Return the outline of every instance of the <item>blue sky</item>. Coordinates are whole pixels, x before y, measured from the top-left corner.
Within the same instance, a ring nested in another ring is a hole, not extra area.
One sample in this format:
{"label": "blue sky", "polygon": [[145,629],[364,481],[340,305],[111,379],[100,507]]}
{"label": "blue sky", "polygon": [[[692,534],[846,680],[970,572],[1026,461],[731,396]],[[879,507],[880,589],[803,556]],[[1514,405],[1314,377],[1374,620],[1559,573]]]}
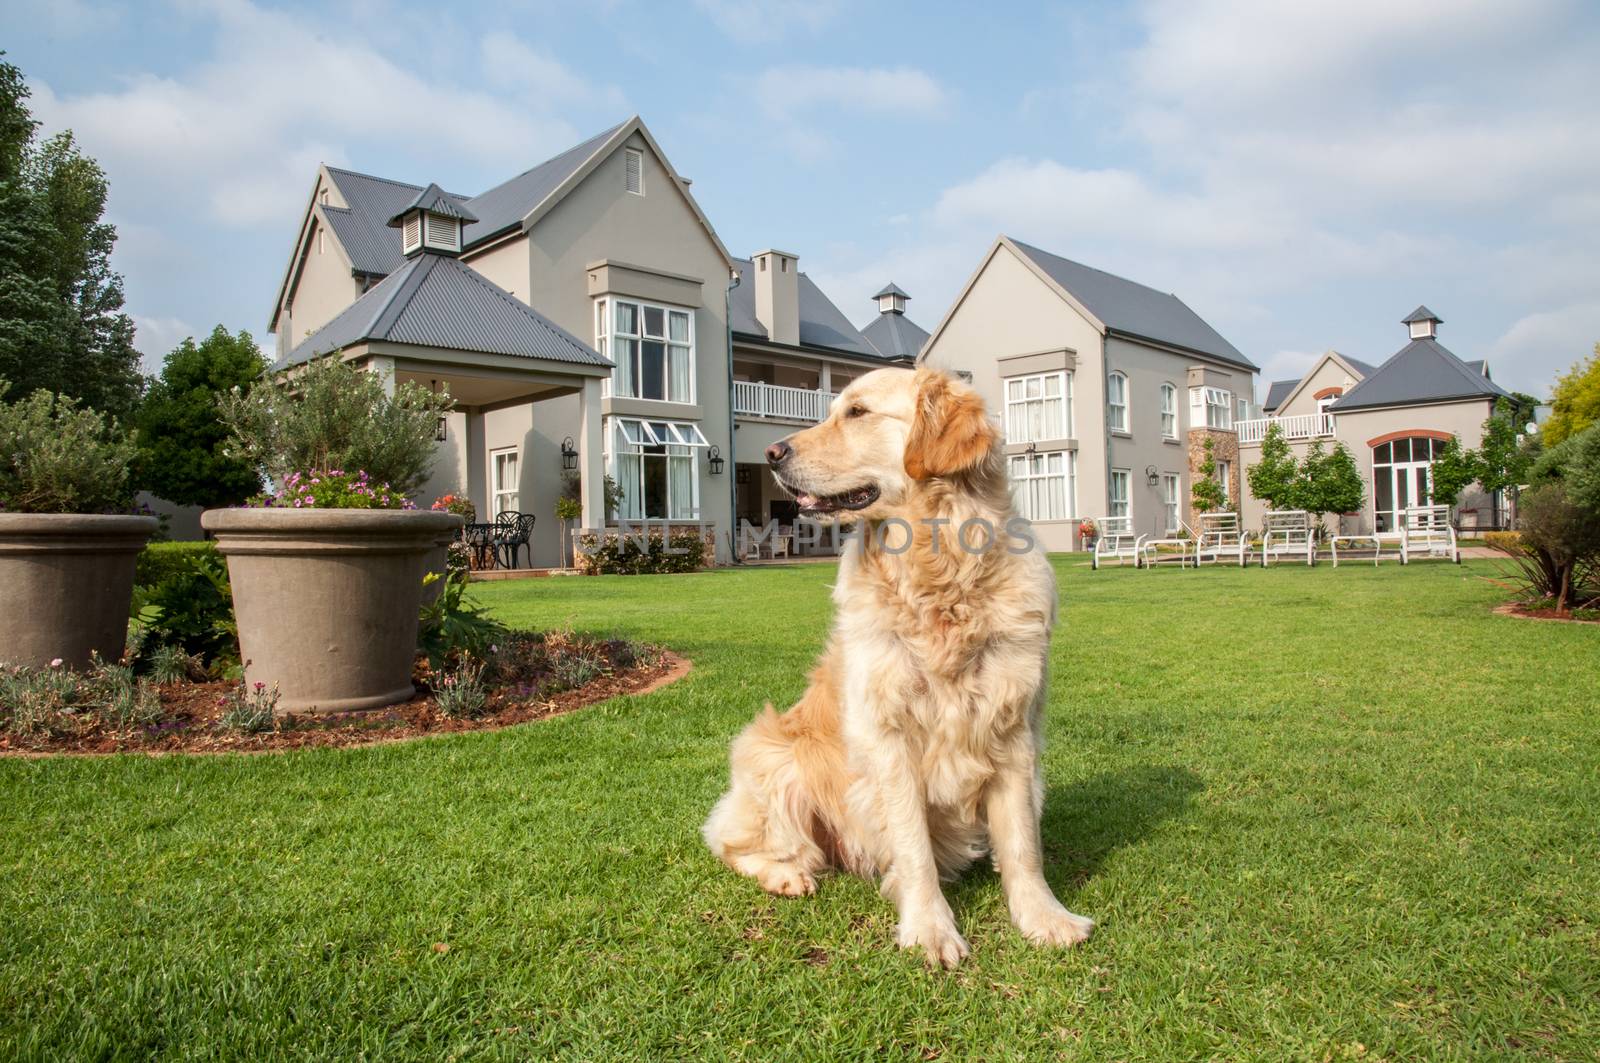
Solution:
{"label": "blue sky", "polygon": [[998,231],[1179,295],[1264,368],[1263,380],[1294,375],[1328,347],[1377,362],[1404,344],[1401,317],[1422,302],[1445,318],[1440,339],[1464,358],[1488,357],[1500,383],[1540,393],[1600,338],[1600,6],[1576,0],[1344,0],[1331,4],[1157,0],[1115,5],[925,5],[757,0],[518,2],[457,6],[372,0],[311,4],[216,0],[124,4],[77,0],[11,0],[1,20],[3,46],[28,77],[46,131],[70,127],[110,173],[120,268],[147,361],[219,322],[264,336],[268,313],[319,161],[474,194],[635,112],[643,116],[734,254],[774,245],[798,252],[802,265],[858,324],[871,318],[868,296],[890,278],[912,293],[912,317],[932,328]]}

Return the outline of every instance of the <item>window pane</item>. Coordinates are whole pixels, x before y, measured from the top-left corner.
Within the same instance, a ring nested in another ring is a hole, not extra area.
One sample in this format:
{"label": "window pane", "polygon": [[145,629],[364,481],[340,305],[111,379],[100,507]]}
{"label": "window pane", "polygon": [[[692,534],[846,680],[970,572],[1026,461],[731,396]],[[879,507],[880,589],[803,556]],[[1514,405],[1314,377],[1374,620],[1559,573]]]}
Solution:
{"label": "window pane", "polygon": [[1045,377],[1043,381],[1043,392],[1046,397],[1060,396],[1061,390],[1061,381],[1058,375],[1052,374]]}
{"label": "window pane", "polygon": [[667,461],[669,472],[668,494],[669,498],[668,516],[673,519],[692,519],[694,515],[694,465],[692,456],[671,447]]}
{"label": "window pane", "polygon": [[1401,439],[1393,442],[1392,450],[1393,456],[1393,461],[1397,463],[1410,461],[1410,439]]}
{"label": "window pane", "polygon": [[606,300],[602,299],[596,303],[596,330],[597,336],[603,336],[609,331],[606,327],[606,310],[607,304]]}
{"label": "window pane", "polygon": [[644,322],[644,331],[647,336],[665,338],[665,311],[658,307],[645,306],[643,310]]}
{"label": "window pane", "polygon": [[1007,393],[1008,401],[1016,401],[1022,399],[1022,381],[1017,379],[1012,379],[1007,381]]}
{"label": "window pane", "polygon": [[672,401],[685,402],[690,401],[690,366],[689,347],[672,344],[669,348],[669,374],[668,387],[669,397]]}
{"label": "window pane", "polygon": [[640,343],[638,397],[649,399],[665,399],[665,345],[659,341],[645,340]]}
{"label": "window pane", "polygon": [[619,301],[616,305],[616,328],[618,332],[637,335],[638,331],[637,324],[637,305]]}
{"label": "window pane", "polygon": [[670,333],[669,339],[675,342],[687,343],[689,338],[689,321],[688,314],[680,311],[672,311],[669,316]]}
{"label": "window pane", "polygon": [[617,474],[616,479],[622,491],[622,499],[618,507],[619,517],[636,520],[644,517],[643,500],[641,490],[642,460],[637,454],[618,454],[615,464]]}
{"label": "window pane", "polygon": [[643,457],[643,517],[654,519],[661,519],[667,517],[667,460],[665,456],[651,456]]}
{"label": "window pane", "polygon": [[1391,460],[1391,444],[1385,443],[1375,448],[1373,460],[1375,464],[1389,464]]}
{"label": "window pane", "polygon": [[616,394],[625,397],[637,397],[637,340],[620,338],[615,341],[614,353],[616,364],[614,376]]}

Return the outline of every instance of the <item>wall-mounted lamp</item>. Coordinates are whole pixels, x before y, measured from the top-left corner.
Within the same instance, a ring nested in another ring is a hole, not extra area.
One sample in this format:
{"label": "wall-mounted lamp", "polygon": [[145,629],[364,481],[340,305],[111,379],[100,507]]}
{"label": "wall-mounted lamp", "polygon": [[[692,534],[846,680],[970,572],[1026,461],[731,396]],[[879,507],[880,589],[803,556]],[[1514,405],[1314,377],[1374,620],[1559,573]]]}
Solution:
{"label": "wall-mounted lamp", "polygon": [[578,452],[571,436],[564,438],[560,450],[563,471],[574,471],[577,467]]}
{"label": "wall-mounted lamp", "polygon": [[720,475],[723,471],[725,463],[724,459],[720,455],[719,448],[715,445],[711,445],[708,451],[708,462],[709,470],[711,475]]}
{"label": "wall-mounted lamp", "polygon": [[1147,482],[1150,487],[1156,487],[1159,482],[1159,474],[1157,468],[1153,465],[1147,465],[1145,472],[1147,478]]}

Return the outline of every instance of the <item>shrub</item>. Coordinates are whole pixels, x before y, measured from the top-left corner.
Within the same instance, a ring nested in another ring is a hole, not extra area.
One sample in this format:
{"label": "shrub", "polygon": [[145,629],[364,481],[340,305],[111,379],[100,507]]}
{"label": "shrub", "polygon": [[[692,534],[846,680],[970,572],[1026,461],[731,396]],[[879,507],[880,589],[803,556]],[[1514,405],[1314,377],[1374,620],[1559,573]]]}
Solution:
{"label": "shrub", "polygon": [[372,481],[389,484],[399,494],[412,495],[426,480],[437,453],[436,433],[439,421],[455,404],[448,394],[437,394],[410,380],[395,385],[391,396],[380,374],[353,367],[333,355],[258,384],[247,393],[237,388],[220,398],[220,416],[232,433],[230,453],[260,468],[275,482],[284,482],[290,474],[333,469],[365,469]]}
{"label": "shrub", "polygon": [[135,583],[136,587],[147,588],[156,586],[172,575],[187,570],[191,564],[193,555],[216,555],[214,543],[204,541],[153,542],[137,556]]}
{"label": "shrub", "polygon": [[63,666],[59,659],[46,668],[28,668],[14,667],[0,670],[0,721],[8,732],[24,736],[53,732],[61,728],[65,717],[74,711],[80,698],[79,676]]}
{"label": "shrub", "polygon": [[473,718],[481,714],[487,705],[488,689],[484,681],[485,665],[480,661],[465,658],[445,674],[433,690],[436,703],[441,714],[450,718],[462,719]]}
{"label": "shrub", "polygon": [[1214,453],[1214,440],[1209,436],[1204,439],[1202,460],[1193,479],[1191,493],[1191,502],[1196,513],[1204,513],[1220,511],[1225,504],[1226,494],[1223,486],[1218,479]]}
{"label": "shrub", "polygon": [[202,671],[203,665],[199,658],[188,654],[179,646],[162,644],[148,655],[148,673],[152,682],[162,685],[180,682],[191,678]]}
{"label": "shrub", "polygon": [[376,483],[366,471],[346,472],[338,468],[326,471],[294,472],[283,478],[279,490],[274,493],[260,495],[251,501],[252,505],[267,508],[374,509],[415,509],[414,505],[402,494],[392,489],[388,482]]}
{"label": "shrub", "polygon": [[1561,483],[1548,481],[1523,493],[1520,500],[1521,540],[1526,549],[1523,557],[1519,558],[1520,580],[1531,597],[1554,599],[1556,610],[1565,611],[1573,605],[1583,605],[1598,594],[1595,585],[1600,579],[1600,522],[1593,513],[1574,503]]}
{"label": "shrub", "polygon": [[218,701],[223,711],[219,714],[218,725],[221,729],[248,734],[259,733],[274,729],[276,725],[276,708],[280,693],[275,685],[269,690],[263,683],[257,682],[251,688],[241,683]]}
{"label": "shrub", "polygon": [[1516,557],[1526,553],[1526,548],[1522,543],[1520,533],[1513,531],[1492,531],[1484,533],[1483,539],[1487,546],[1509,556]]}
{"label": "shrub", "polygon": [[435,600],[422,606],[419,615],[419,651],[426,656],[433,671],[442,673],[463,659],[484,659],[492,653],[493,647],[507,635],[504,626],[489,618],[484,608],[466,594],[468,580],[465,572],[451,572],[445,578],[445,585]]}
{"label": "shrub", "polygon": [[[665,536],[660,530],[626,535],[612,532],[582,534],[577,538],[581,552],[580,565],[585,574],[651,574],[691,572],[702,568],[704,543],[700,534],[692,531],[675,531]],[[640,544],[641,537],[644,541],[643,549]]]}
{"label": "shrub", "polygon": [[[32,396],[15,403],[0,402],[0,510],[29,513],[129,513],[134,506],[128,471],[136,453],[132,440],[118,428],[116,422],[95,411],[78,407],[74,401],[46,391],[35,391]],[[0,396],[4,395],[6,384],[0,380]]]}
{"label": "shrub", "polygon": [[458,492],[452,492],[444,495],[434,501],[430,508],[437,512],[447,512],[464,517],[466,524],[476,523],[476,509],[470,498]]}
{"label": "shrub", "polygon": [[136,678],[130,666],[96,661],[89,678],[90,693],[97,713],[108,726],[119,729],[156,722],[161,717],[162,709],[158,695],[150,681]]}
{"label": "shrub", "polygon": [[238,661],[237,629],[226,562],[213,548],[205,551],[188,551],[175,555],[181,559],[155,587],[140,588],[135,595],[135,617],[139,625],[140,657],[153,661],[152,655],[168,647],[189,657],[198,657],[209,670]]}

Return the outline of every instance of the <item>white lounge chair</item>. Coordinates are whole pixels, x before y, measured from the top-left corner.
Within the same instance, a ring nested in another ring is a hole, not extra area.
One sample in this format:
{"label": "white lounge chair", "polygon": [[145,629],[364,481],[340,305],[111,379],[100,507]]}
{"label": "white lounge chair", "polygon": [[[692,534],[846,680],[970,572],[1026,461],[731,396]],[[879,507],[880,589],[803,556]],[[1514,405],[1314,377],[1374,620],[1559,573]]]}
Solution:
{"label": "white lounge chair", "polygon": [[1147,538],[1142,541],[1140,551],[1146,569],[1155,569],[1162,559],[1164,548],[1166,557],[1170,559],[1172,550],[1175,546],[1180,569],[1189,565],[1189,554],[1194,545],[1195,537],[1193,530],[1180,520],[1181,537],[1170,530],[1167,538]]}
{"label": "white lounge chair", "polygon": [[1140,564],[1140,548],[1143,537],[1134,535],[1130,516],[1117,517],[1101,517],[1096,522],[1098,532],[1092,557],[1092,568],[1098,570],[1103,560],[1117,559],[1119,565],[1128,560],[1133,561],[1136,567]]}
{"label": "white lounge chair", "polygon": [[1449,519],[1449,507],[1444,505],[1407,507],[1403,512],[1404,553],[1408,562],[1414,556],[1443,557],[1460,564],[1460,554],[1456,533]]}
{"label": "white lounge chair", "polygon": [[1241,528],[1238,514],[1234,512],[1203,513],[1198,517],[1199,527],[1194,550],[1194,561],[1196,568],[1205,560],[1220,561],[1224,560],[1235,561],[1241,567],[1245,566],[1250,551],[1248,538]]}
{"label": "white lounge chair", "polygon": [[1261,545],[1261,565],[1266,568],[1272,558],[1286,556],[1299,560],[1303,558],[1308,567],[1315,564],[1315,542],[1310,514],[1303,510],[1267,511],[1264,520],[1264,530]]}

